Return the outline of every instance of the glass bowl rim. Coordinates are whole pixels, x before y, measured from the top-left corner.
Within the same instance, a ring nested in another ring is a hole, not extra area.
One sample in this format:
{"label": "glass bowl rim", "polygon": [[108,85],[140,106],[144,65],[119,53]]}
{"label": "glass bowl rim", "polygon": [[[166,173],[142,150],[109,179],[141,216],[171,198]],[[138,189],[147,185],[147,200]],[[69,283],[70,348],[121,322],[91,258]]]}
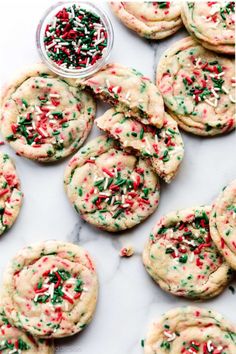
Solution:
{"label": "glass bowl rim", "polygon": [[[89,1],[69,0],[67,1],[60,1],[54,4],[47,9],[42,16],[38,24],[36,32],[36,43],[37,49],[41,59],[46,66],[52,71],[58,75],[69,78],[84,78],[92,75],[95,73],[106,64],[110,56],[113,47],[114,39],[114,32],[112,24],[110,19],[105,10],[101,9]],[[78,4],[85,7],[87,6],[88,11],[93,11],[100,16],[102,22],[108,34],[107,41],[107,47],[105,48],[105,52],[99,60],[94,64],[85,68],[81,69],[69,69],[63,68],[58,65],[49,58],[46,53],[45,47],[43,42],[44,32],[45,28],[48,23],[51,15],[52,18],[54,11],[56,14],[56,10],[67,6],[65,5],[71,6],[74,4]]]}

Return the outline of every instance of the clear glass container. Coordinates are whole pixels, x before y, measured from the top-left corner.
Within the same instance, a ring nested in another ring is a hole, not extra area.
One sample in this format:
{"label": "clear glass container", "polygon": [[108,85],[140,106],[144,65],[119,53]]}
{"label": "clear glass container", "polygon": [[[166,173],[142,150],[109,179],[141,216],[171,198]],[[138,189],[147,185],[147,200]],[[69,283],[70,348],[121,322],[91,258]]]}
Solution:
{"label": "clear glass container", "polygon": [[[82,78],[90,76],[99,70],[103,66],[107,63],[109,57],[113,46],[114,37],[114,33],[112,25],[110,20],[108,16],[104,11],[93,4],[89,2],[85,1],[63,1],[57,3],[49,8],[45,13],[41,19],[38,25],[36,33],[36,43],[39,54],[42,60],[48,67],[52,71],[61,76],[71,78]],[[58,12],[64,8],[67,8],[75,4],[95,14],[100,17],[101,21],[105,28],[107,32],[107,44],[106,48],[102,52],[102,57],[99,59],[92,65],[84,68],[78,69],[63,68],[48,57],[45,46],[44,42],[45,32],[46,26],[50,23],[52,19]]]}

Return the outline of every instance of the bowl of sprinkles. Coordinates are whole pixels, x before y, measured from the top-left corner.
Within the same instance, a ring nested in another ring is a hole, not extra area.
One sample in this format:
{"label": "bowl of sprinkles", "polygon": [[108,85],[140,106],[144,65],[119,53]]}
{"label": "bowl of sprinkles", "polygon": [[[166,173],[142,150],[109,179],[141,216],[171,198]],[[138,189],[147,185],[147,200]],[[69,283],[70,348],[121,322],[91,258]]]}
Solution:
{"label": "bowl of sprinkles", "polygon": [[36,34],[36,42],[38,51],[43,62],[54,72],[64,77],[79,78],[90,76],[100,69],[108,60],[113,44],[113,37],[114,37],[112,25],[109,18],[104,11],[89,2],[83,1],[76,2],[74,1],[58,2],[48,9],[39,23]]}

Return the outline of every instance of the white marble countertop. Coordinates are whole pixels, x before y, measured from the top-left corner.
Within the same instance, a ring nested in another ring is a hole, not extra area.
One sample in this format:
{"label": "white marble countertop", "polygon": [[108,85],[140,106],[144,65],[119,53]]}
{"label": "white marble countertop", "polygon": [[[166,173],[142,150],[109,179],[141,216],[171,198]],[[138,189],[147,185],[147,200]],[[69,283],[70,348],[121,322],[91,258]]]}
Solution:
{"label": "white marble countertop", "polygon": [[[32,242],[49,239],[64,240],[80,244],[87,248],[95,260],[100,282],[100,291],[97,309],[94,319],[88,328],[82,333],[73,337],[57,342],[57,353],[84,354],[139,354],[143,353],[140,343],[145,336],[149,323],[171,308],[194,303],[170,295],[164,292],[153,282],[144,269],[141,259],[142,250],[152,228],[160,216],[172,210],[211,203],[222,188],[236,176],[236,138],[234,133],[219,137],[206,139],[183,133],[185,148],[185,156],[178,175],[171,185],[162,184],[160,204],[157,210],[148,220],[137,227],[126,232],[114,235],[99,231],[82,221],[68,201],[63,189],[63,175],[68,159],[53,165],[41,165],[26,159],[16,156],[14,151],[6,145],[0,147],[1,152],[7,152],[14,158],[21,181],[25,199],[19,218],[13,227],[0,238],[0,276],[9,259],[15,254],[18,249]],[[0,61],[0,74],[1,84],[8,81],[19,69],[39,60],[35,44],[35,32],[38,21],[49,4],[47,0],[13,0],[1,2],[0,41],[1,56]],[[106,8],[114,25],[115,37],[114,48],[110,60],[135,68],[154,80],[156,65],[163,51],[179,38],[186,36],[186,31],[180,31],[168,39],[155,43],[142,39],[123,26],[110,11],[106,2],[98,5]],[[223,294],[213,300],[199,303],[199,306],[214,308],[236,323],[236,296],[227,287]],[[129,259],[119,259],[119,249],[125,244],[132,244],[137,252]],[[105,110],[105,106],[99,105],[97,116]],[[94,126],[90,139],[98,134],[98,130]],[[56,1],[51,0],[50,5]]]}

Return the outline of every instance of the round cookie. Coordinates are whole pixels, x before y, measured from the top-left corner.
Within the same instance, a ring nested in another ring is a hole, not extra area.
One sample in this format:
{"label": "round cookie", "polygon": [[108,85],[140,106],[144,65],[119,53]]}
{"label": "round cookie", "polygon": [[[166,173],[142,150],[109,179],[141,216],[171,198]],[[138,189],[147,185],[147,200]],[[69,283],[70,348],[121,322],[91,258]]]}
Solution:
{"label": "round cookie", "polygon": [[55,241],[47,241],[40,243],[31,245],[19,251],[10,263],[4,275],[2,303],[7,316],[14,325],[38,337],[43,338],[58,338],[72,335],[82,330],[91,320],[96,306],[98,286],[96,271],[89,255],[83,248],[70,243]]}
{"label": "round cookie", "polygon": [[229,58],[219,56],[205,49],[200,45],[189,37],[179,41],[166,51],[159,63],[157,69],[157,84],[163,96],[164,101],[167,108],[172,117],[176,120],[181,128],[196,135],[207,136],[211,136],[228,132],[235,128],[235,71],[234,60]]}
{"label": "round cookie", "polygon": [[178,129],[177,123],[167,114],[165,114],[163,127],[160,129],[150,125],[145,125],[133,118],[128,117],[117,109],[113,108],[109,110],[102,116],[96,119],[96,123],[99,128],[115,139],[119,141],[122,147],[128,151],[133,152],[149,160],[154,171],[169,184],[174,177],[183,158],[184,150],[184,144]]}
{"label": "round cookie", "polygon": [[236,270],[236,180],[234,180],[222,191],[216,200],[213,206],[210,219],[210,227],[212,238],[216,245],[219,250],[231,267]]}
{"label": "round cookie", "polygon": [[181,13],[182,19],[187,30],[194,39],[200,41],[202,45],[208,49],[221,53],[230,54],[234,55],[235,51],[235,1],[203,1],[199,2],[195,1],[187,2],[182,0],[182,6]]}
{"label": "round cookie", "polygon": [[90,132],[95,114],[95,103],[92,97],[75,86],[75,80],[66,80],[58,76],[51,72],[41,63],[30,68],[13,81],[6,90],[3,96],[1,119],[1,132],[4,137],[17,152],[18,154],[28,158],[44,162],[48,162],[58,160],[65,157],[74,152],[81,146]]}
{"label": "round cookie", "polygon": [[170,213],[160,219],[160,220],[155,226],[145,247],[143,254],[143,260],[146,270],[150,275],[160,286],[164,290],[178,296],[197,299],[207,299],[215,296],[222,292],[230,279],[231,271],[228,265],[218,251],[211,238],[209,230],[209,215],[212,208],[204,206],[192,209],[187,209]]}
{"label": "round cookie", "polygon": [[129,68],[116,63],[117,64],[107,64],[98,72],[89,78],[77,80],[77,84],[92,91],[97,96],[101,98],[101,99],[119,107],[121,111],[126,113],[127,116],[132,116],[139,120],[144,124],[151,124],[159,128],[163,126],[164,114],[164,107],[163,100],[157,87],[148,78],[143,76],[141,73],[134,69]]}
{"label": "round cookie", "polygon": [[202,354],[234,354],[236,351],[236,327],[230,323],[220,314],[213,311],[201,308],[188,306],[188,307],[177,308],[169,311],[161,317],[159,321],[155,322],[150,329],[144,344],[144,354],[166,354],[167,352],[170,354],[193,354],[197,353]]}
{"label": "round cookie", "polygon": [[101,136],[86,144],[71,160],[66,168],[64,182],[67,195],[76,210],[86,221],[99,228],[105,230],[112,232],[116,232],[130,228],[140,223],[155,211],[158,205],[159,199],[159,183],[157,175],[152,171],[148,163],[144,160],[120,149],[113,139]]}
{"label": "round cookie", "polygon": [[32,354],[54,354],[54,348],[52,342],[34,337],[18,328],[11,325],[2,307],[0,305],[0,353],[3,354],[11,353],[18,354],[25,354],[23,353]]}
{"label": "round cookie", "polygon": [[149,1],[141,2],[124,2],[116,1],[110,3],[112,9],[115,14],[126,26],[139,34],[140,36],[155,40],[164,38],[171,35],[177,31],[182,26],[181,13],[181,8],[179,4],[167,1],[168,2],[153,2]]}
{"label": "round cookie", "polygon": [[18,216],[22,203],[23,199],[23,195],[20,189],[21,189],[20,185],[20,181],[16,173],[15,167],[9,156],[5,154],[0,153],[0,235],[12,226]]}

